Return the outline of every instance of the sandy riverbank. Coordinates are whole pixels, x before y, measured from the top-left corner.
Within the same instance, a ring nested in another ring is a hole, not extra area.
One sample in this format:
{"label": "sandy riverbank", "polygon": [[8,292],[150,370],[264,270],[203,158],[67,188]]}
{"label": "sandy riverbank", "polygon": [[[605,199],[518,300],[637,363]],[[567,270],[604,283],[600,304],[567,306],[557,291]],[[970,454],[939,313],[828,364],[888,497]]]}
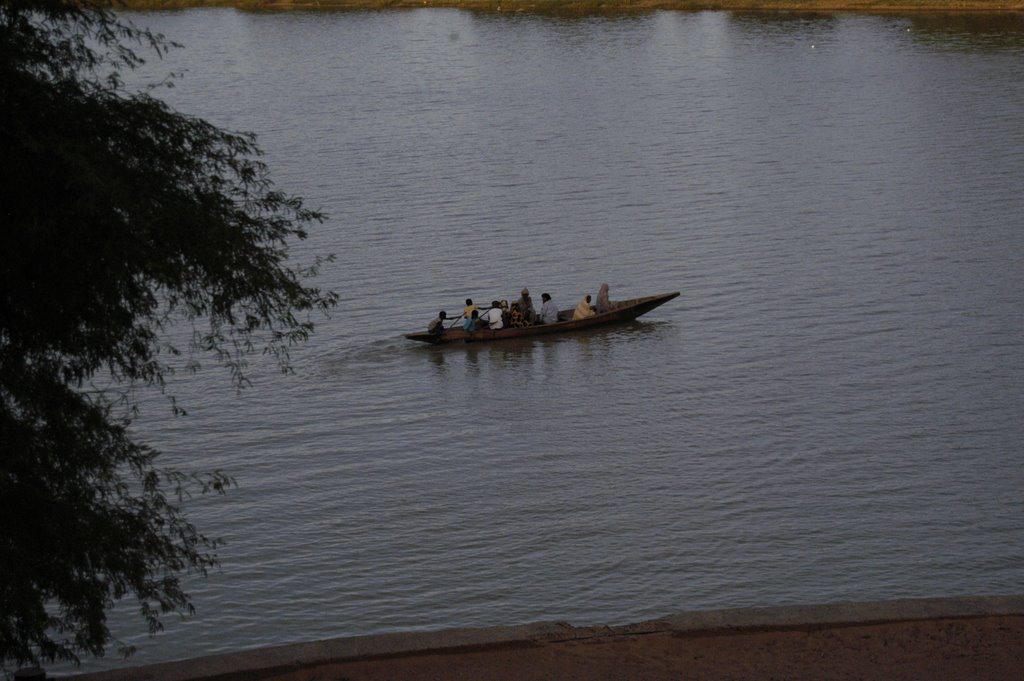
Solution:
{"label": "sandy riverbank", "polygon": [[491,12],[526,12],[542,14],[565,15],[640,13],[660,10],[683,11],[699,11],[712,10],[822,13],[845,12],[886,13],[937,12],[978,13],[1009,13],[1024,12],[1024,0],[119,0],[115,6],[131,9],[163,9],[197,7],[232,7],[249,10],[281,10],[304,9],[337,10],[367,10],[442,7]]}
{"label": "sandy riverbank", "polygon": [[275,681],[383,681],[387,680],[420,681],[451,680],[526,681],[546,679],[600,681],[677,681],[681,679],[767,681],[776,679],[813,681],[847,679],[888,681],[987,680],[1020,679],[1024,673],[1024,616],[929,620],[864,626],[758,631],[744,633],[677,635],[668,631],[645,635],[617,634],[570,642],[542,642],[532,646],[500,648],[473,652],[428,654],[397,658],[343,662],[279,673],[263,678]]}
{"label": "sandy riverbank", "polygon": [[639,624],[613,627],[576,627],[555,623],[358,637],[284,646],[83,676],[77,681],[385,681],[531,681],[544,679],[600,681],[737,680],[829,680],[930,681],[960,679],[978,681],[1024,678],[1024,596],[932,599],[685,613]]}

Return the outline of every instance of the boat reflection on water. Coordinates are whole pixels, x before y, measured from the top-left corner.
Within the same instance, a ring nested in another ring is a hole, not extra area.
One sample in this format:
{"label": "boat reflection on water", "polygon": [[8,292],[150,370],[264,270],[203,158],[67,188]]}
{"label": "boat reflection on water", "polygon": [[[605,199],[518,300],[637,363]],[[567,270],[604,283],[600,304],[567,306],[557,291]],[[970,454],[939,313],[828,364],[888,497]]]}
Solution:
{"label": "boat reflection on water", "polygon": [[651,339],[676,326],[671,322],[635,320],[614,325],[585,329],[571,334],[554,335],[511,339],[497,343],[429,345],[410,348],[413,352],[425,353],[432,367],[442,376],[451,371],[469,368],[471,372],[478,372],[484,367],[514,369],[536,364],[545,365],[549,362],[555,362],[560,353],[567,351],[583,357],[601,353],[618,343]]}

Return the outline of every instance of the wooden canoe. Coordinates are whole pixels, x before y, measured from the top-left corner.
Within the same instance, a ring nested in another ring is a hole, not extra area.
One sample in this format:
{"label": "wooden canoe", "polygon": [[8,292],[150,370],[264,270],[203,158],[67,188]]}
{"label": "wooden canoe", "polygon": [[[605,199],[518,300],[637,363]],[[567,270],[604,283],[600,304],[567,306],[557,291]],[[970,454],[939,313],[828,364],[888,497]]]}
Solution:
{"label": "wooden canoe", "polygon": [[679,291],[670,293],[614,302],[615,308],[610,311],[575,321],[571,320],[574,309],[560,310],[559,317],[566,320],[555,323],[522,327],[507,327],[497,330],[484,329],[468,332],[463,329],[460,322],[446,328],[440,336],[426,332],[405,334],[405,338],[430,344],[471,343],[563,333],[585,329],[632,320],[680,295]]}

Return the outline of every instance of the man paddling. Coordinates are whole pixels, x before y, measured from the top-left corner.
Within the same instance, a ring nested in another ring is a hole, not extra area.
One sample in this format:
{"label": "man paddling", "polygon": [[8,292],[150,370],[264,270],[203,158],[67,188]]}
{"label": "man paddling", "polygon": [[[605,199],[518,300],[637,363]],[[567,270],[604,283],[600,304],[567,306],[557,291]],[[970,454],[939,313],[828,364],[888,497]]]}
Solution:
{"label": "man paddling", "polygon": [[432,320],[428,325],[427,332],[436,336],[441,336],[444,331],[444,323],[446,319],[446,312],[442,310],[439,312],[438,317]]}
{"label": "man paddling", "polygon": [[499,302],[495,300],[492,303],[492,307],[484,314],[482,318],[487,324],[487,328],[494,330],[503,329],[503,324],[502,313]]}

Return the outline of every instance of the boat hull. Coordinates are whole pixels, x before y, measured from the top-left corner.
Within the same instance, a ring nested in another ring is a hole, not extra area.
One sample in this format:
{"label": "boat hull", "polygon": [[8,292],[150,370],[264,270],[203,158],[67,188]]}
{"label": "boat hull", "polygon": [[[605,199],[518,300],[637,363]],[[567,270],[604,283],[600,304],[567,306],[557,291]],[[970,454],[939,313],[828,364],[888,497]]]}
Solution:
{"label": "boat hull", "polygon": [[[405,334],[405,338],[434,345],[457,343],[475,343],[565,333],[633,320],[680,295],[679,291],[670,293],[615,302],[615,309],[583,319],[562,321],[555,323],[522,327],[509,327],[496,330],[484,329],[468,332],[458,326],[447,328],[441,336],[425,332]],[[571,309],[561,311],[560,315],[572,315]]]}

